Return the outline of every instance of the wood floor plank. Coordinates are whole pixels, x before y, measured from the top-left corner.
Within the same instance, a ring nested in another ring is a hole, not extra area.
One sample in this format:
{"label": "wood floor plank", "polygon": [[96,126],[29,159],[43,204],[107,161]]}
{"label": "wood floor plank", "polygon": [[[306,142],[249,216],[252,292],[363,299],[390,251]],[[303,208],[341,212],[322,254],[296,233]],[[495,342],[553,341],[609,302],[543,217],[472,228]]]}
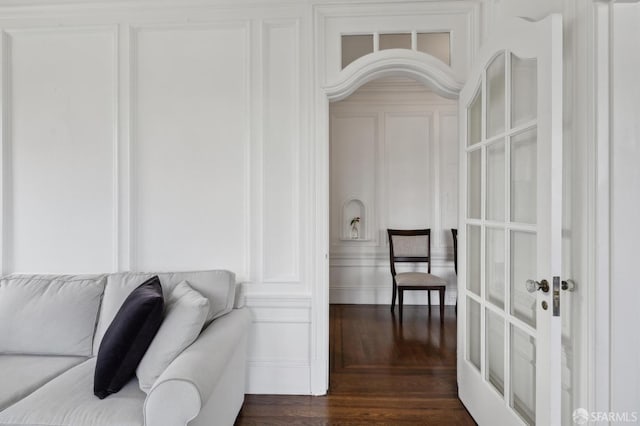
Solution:
{"label": "wood floor plank", "polygon": [[330,310],[330,387],[328,395],[320,397],[306,396],[247,395],[244,405],[236,422],[236,426],[263,425],[391,425],[474,425],[475,423],[457,397],[456,368],[456,317],[453,307],[445,309],[445,319],[441,322],[437,308],[430,312],[424,306],[405,306],[403,324],[399,324],[395,316],[384,305],[331,305]]}

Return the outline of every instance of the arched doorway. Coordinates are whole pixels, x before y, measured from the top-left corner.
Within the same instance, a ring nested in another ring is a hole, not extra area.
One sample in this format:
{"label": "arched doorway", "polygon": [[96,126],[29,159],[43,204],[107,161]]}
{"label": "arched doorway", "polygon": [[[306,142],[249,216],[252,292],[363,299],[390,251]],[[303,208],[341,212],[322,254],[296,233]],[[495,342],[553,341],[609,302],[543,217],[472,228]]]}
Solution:
{"label": "arched doorway", "polygon": [[316,111],[315,179],[316,191],[316,224],[314,232],[315,254],[315,282],[313,286],[312,325],[312,354],[311,379],[312,393],[318,395],[326,393],[329,383],[329,219],[329,103],[343,99],[347,97],[367,82],[384,77],[407,77],[422,83],[441,96],[456,100],[463,84],[457,80],[451,68],[431,55],[406,49],[390,49],[369,54],[356,60],[343,69],[335,80],[320,88],[317,94]]}

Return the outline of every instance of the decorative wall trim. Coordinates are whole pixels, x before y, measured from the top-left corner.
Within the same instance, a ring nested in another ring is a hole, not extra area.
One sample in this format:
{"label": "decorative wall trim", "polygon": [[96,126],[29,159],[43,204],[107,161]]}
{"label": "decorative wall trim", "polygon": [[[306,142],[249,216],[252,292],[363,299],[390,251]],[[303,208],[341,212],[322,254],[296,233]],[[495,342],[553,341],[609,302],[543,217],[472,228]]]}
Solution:
{"label": "decorative wall trim", "polygon": [[2,64],[0,71],[0,125],[1,131],[0,184],[0,271],[2,275],[15,272],[14,258],[8,246],[13,243],[12,218],[13,213],[9,210],[12,193],[13,175],[12,153],[14,141],[12,131],[12,77],[11,73],[12,63],[12,38],[16,36],[33,34],[42,35],[80,35],[88,34],[105,35],[111,37],[111,48],[114,55],[110,58],[111,66],[111,73],[114,83],[114,89],[111,95],[113,99],[112,108],[113,113],[111,149],[112,155],[110,160],[111,186],[112,190],[111,205],[111,257],[110,262],[112,271],[117,271],[119,262],[119,252],[118,248],[120,239],[119,230],[119,172],[118,157],[120,140],[119,135],[119,103],[120,95],[119,86],[118,57],[119,53],[118,40],[118,26],[114,24],[99,24],[91,25],[72,23],[55,26],[48,22],[44,24],[24,26],[6,26],[0,30],[0,60]]}
{"label": "decorative wall trim", "polygon": [[457,81],[451,69],[439,60],[430,55],[405,49],[389,49],[368,54],[354,61],[341,71],[339,80],[324,87],[329,101],[338,101],[347,97],[364,84],[375,79],[400,76],[411,78],[424,84],[440,95],[446,98],[455,99],[463,86],[461,82]]}
{"label": "decorative wall trim", "polygon": [[[272,337],[282,340],[280,344],[293,345],[298,353],[308,353],[309,343],[309,334],[311,322],[311,299],[307,296],[298,296],[290,294],[247,294],[242,293],[246,305],[253,313],[253,327],[261,326],[274,327],[278,334]],[[254,348],[254,352],[250,353],[248,363],[249,373],[247,377],[247,393],[268,394],[310,394],[310,364],[309,359],[293,358],[274,358],[260,353],[260,348]],[[259,288],[261,285],[253,286]]]}
{"label": "decorative wall trim", "polygon": [[0,271],[3,276],[9,272],[7,269],[8,259],[7,239],[10,231],[9,226],[9,201],[10,159],[11,155],[10,146],[11,135],[10,114],[10,107],[12,99],[10,87],[10,40],[6,31],[0,32],[0,62],[1,66],[0,71],[0,120],[1,138],[0,147],[1,151],[0,170],[0,177],[1,181],[0,188],[0,257]]}
{"label": "decorative wall trim", "polygon": [[[261,231],[262,236],[260,246],[261,253],[260,270],[261,281],[267,283],[300,282],[300,248],[301,240],[300,209],[300,154],[299,143],[301,135],[299,123],[300,102],[300,19],[270,19],[261,21],[260,39],[261,43],[261,62],[262,76],[261,80],[262,98],[262,122],[260,155],[261,159],[260,174],[262,178],[259,183],[261,187],[260,207],[262,212]],[[265,182],[267,178],[265,171],[265,140],[271,137],[268,123],[273,124],[273,120],[269,120],[270,110],[269,103],[272,98],[269,80],[274,70],[268,68],[269,62],[268,52],[272,46],[270,32],[275,29],[290,29],[293,33],[291,40],[293,47],[290,51],[290,61],[286,64],[291,66],[293,79],[291,83],[292,92],[289,100],[293,112],[298,114],[298,118],[291,121],[293,127],[291,137],[288,142],[291,159],[289,166],[294,177],[290,182],[292,195],[290,208],[292,221],[289,227],[292,231],[291,240],[292,256],[289,260],[293,268],[287,273],[267,276],[268,267],[265,253],[270,251],[265,245],[265,231],[268,227],[267,219],[264,213],[264,206],[268,191],[265,190]]]}
{"label": "decorative wall trim", "polygon": [[[380,251],[375,253],[332,253],[330,257],[332,267],[348,267],[355,266],[360,267],[364,266],[375,267],[382,267],[389,268],[389,253]],[[431,257],[433,263],[432,267],[453,268],[453,251],[432,251]]]}
{"label": "decorative wall trim", "polygon": [[243,55],[244,65],[242,72],[245,77],[246,93],[244,101],[246,108],[246,129],[243,142],[244,175],[243,202],[243,233],[244,231],[242,269],[235,272],[240,281],[251,279],[251,236],[252,232],[251,219],[251,143],[253,135],[251,131],[252,113],[252,79],[251,67],[252,63],[251,36],[251,19],[230,19],[222,21],[193,22],[181,23],[162,23],[154,22],[129,26],[130,34],[130,93],[129,156],[130,195],[130,252],[129,269],[134,270],[140,269],[138,256],[139,252],[136,224],[136,220],[139,203],[136,183],[138,179],[136,165],[135,147],[136,143],[137,127],[139,119],[136,115],[138,107],[138,100],[136,94],[138,90],[138,70],[139,54],[138,39],[141,33],[148,31],[184,31],[198,29],[202,30],[235,29],[244,30],[245,40]]}
{"label": "decorative wall trim", "polygon": [[261,295],[243,294],[242,298],[246,306],[250,308],[254,315],[254,322],[281,323],[292,323],[309,324],[311,321],[310,315],[311,305],[311,301],[309,297],[300,297],[287,294],[278,295],[266,294]]}
{"label": "decorative wall trim", "polygon": [[133,121],[134,101],[132,87],[135,88],[133,78],[135,71],[133,67],[136,62],[136,52],[131,27],[127,25],[121,24],[118,29],[117,48],[118,55],[116,59],[117,66],[118,96],[118,149],[117,153],[118,179],[117,189],[118,199],[118,238],[116,271],[126,271],[131,269],[132,261],[132,199],[132,174],[131,147],[133,131]]}
{"label": "decorative wall trim", "polygon": [[613,6],[610,2],[593,2],[587,14],[590,18],[587,30],[592,36],[593,50],[587,64],[593,67],[593,74],[591,100],[593,107],[592,117],[594,125],[586,128],[591,132],[589,140],[592,141],[588,150],[588,167],[592,165],[596,172],[589,177],[588,192],[594,198],[588,201],[589,205],[588,216],[592,221],[586,225],[595,232],[589,233],[587,259],[596,259],[585,276],[590,284],[587,296],[588,328],[588,355],[586,363],[586,372],[592,372],[586,380],[589,409],[609,412],[611,403],[611,353],[611,316],[610,307],[611,268],[609,255],[611,243],[610,227],[611,201],[610,141],[611,133],[611,85]]}
{"label": "decorative wall trim", "polygon": [[[350,5],[313,5],[315,46],[314,65],[316,71],[314,75],[315,131],[314,139],[315,149],[314,157],[315,217],[317,223],[313,237],[314,247],[312,254],[314,270],[312,293],[313,301],[311,335],[311,393],[317,395],[325,394],[328,388],[329,320],[328,304],[329,300],[329,264],[328,260],[330,244],[329,229],[329,159],[328,155],[329,139],[328,125],[329,121],[329,101],[340,100],[352,93],[363,84],[375,78],[399,76],[417,78],[416,74],[425,71],[418,67],[397,66],[392,63],[381,64],[371,67],[371,74],[377,71],[375,76],[364,73],[341,78],[340,81],[327,83],[327,75],[332,70],[339,69],[340,64],[327,64],[329,38],[328,21],[334,17],[358,16],[365,17],[388,15],[384,5],[371,5],[356,8]],[[478,47],[480,32],[480,9],[478,4],[474,2],[422,3],[419,7],[428,8],[434,16],[446,10],[453,14],[467,15],[467,25],[471,26],[465,48],[469,65]],[[451,97],[455,98],[463,85],[448,74],[448,90]],[[427,73],[421,77],[428,80],[433,78],[433,74]],[[360,61],[366,61],[370,58],[364,57]],[[357,61],[349,65],[357,66]]]}

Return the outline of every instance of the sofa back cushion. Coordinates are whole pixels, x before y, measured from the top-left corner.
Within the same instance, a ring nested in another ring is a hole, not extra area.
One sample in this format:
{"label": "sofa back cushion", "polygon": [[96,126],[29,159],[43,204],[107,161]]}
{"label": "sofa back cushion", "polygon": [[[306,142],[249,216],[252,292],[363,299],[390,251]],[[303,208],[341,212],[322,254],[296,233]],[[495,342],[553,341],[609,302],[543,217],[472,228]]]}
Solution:
{"label": "sofa back cushion", "polygon": [[95,276],[13,275],[0,279],[0,354],[25,354],[91,356],[95,328],[106,279],[105,275]]}
{"label": "sofa back cushion", "polygon": [[217,318],[229,312],[233,309],[235,297],[235,276],[232,272],[224,270],[211,270],[208,271],[170,272],[158,273],[128,272],[111,274],[107,276],[107,283],[105,288],[102,306],[95,335],[93,349],[94,354],[98,353],[99,346],[106,330],[113,320],[120,307],[129,294],[144,281],[156,275],[160,278],[164,295],[170,294],[181,281],[188,281],[189,285],[209,300],[209,309],[205,325]]}

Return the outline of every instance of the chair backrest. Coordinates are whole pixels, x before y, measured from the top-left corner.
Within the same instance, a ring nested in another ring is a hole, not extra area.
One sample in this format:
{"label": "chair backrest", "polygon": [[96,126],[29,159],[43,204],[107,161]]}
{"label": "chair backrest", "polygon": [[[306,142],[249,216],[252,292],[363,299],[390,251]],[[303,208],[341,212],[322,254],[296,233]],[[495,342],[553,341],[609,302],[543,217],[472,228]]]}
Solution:
{"label": "chair backrest", "polygon": [[390,250],[390,263],[392,275],[396,276],[395,263],[400,262],[410,262],[414,263],[421,262],[428,262],[428,273],[431,273],[430,250],[430,229],[404,230],[388,229],[389,244]]}
{"label": "chair backrest", "polygon": [[452,228],[451,230],[453,238],[454,261],[454,268],[456,275],[457,273],[457,259],[458,255],[457,248],[457,236],[458,230]]}

